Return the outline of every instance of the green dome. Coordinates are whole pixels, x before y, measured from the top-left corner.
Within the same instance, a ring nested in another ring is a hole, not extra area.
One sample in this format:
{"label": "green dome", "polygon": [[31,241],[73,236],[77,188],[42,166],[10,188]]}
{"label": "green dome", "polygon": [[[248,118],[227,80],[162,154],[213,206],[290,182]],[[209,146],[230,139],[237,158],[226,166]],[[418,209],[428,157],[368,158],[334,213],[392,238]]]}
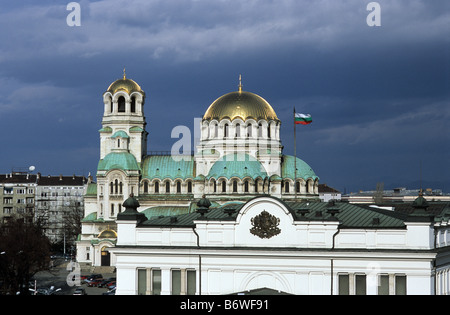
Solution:
{"label": "green dome", "polygon": [[[297,169],[297,178],[301,178],[305,180],[310,179],[315,180],[319,178],[308,164],[302,160],[293,156],[285,155],[283,156],[282,171],[282,178],[289,178],[294,180],[295,174],[295,166]],[[296,158],[296,163],[295,161]]]}
{"label": "green dome", "polygon": [[97,171],[108,171],[114,169],[128,170],[139,171],[140,169],[138,164],[134,156],[127,152],[112,152],[107,155],[99,161]]}
{"label": "green dome", "polygon": [[213,178],[217,179],[223,177],[229,179],[233,177],[237,177],[242,179],[246,177],[249,177],[253,179],[260,178],[267,178],[267,173],[264,167],[259,161],[247,154],[236,153],[234,154],[226,155],[214,163],[208,174],[207,179]]}

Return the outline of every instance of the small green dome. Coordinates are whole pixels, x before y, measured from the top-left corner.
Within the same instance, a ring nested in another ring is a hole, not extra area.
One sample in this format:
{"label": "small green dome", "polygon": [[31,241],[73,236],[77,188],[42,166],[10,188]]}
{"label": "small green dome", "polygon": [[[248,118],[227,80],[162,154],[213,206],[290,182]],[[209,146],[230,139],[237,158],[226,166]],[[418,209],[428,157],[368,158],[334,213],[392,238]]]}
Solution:
{"label": "small green dome", "polygon": [[283,156],[282,171],[282,178],[289,178],[294,180],[295,174],[295,166],[297,169],[297,178],[302,178],[305,180],[310,179],[315,180],[319,178],[308,164],[302,160],[293,156],[285,155]]}
{"label": "small green dome", "polygon": [[114,169],[128,170],[139,171],[140,169],[135,157],[131,154],[127,152],[112,152],[107,155],[99,161],[97,170],[102,171],[108,171]]}

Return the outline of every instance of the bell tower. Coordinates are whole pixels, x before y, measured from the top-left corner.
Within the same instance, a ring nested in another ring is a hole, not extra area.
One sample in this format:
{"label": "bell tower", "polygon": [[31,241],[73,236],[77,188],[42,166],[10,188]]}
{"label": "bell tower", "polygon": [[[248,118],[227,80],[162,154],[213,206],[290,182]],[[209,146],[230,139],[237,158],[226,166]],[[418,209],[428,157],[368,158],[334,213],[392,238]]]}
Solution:
{"label": "bell tower", "polygon": [[104,111],[102,122],[102,129],[99,130],[100,134],[100,159],[102,159],[110,153],[115,152],[127,152],[133,155],[138,163],[140,163],[147,150],[147,141],[146,122],[143,109],[145,101],[145,93],[135,81],[126,77],[125,69],[124,68],[123,78],[115,81],[111,84],[103,95]]}

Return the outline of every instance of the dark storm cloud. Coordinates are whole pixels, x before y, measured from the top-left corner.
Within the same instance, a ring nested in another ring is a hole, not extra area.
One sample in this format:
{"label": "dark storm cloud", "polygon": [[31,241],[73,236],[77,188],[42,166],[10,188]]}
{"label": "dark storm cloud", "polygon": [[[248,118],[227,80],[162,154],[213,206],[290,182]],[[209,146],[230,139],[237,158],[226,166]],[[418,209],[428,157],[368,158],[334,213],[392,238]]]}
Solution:
{"label": "dark storm cloud", "polygon": [[[448,181],[448,152],[449,84],[449,1],[404,0],[378,1],[382,7],[381,27],[368,27],[366,23],[368,1],[350,0],[288,1],[231,1],[187,0],[129,1],[110,0],[106,1],[81,1],[81,27],[67,27],[67,4],[60,1],[22,1],[12,3],[0,13],[0,39],[4,43],[0,50],[0,121],[2,131],[20,127],[14,139],[3,139],[2,146],[10,149],[0,158],[0,168],[5,173],[12,165],[34,163],[47,173],[71,173],[88,169],[95,174],[98,158],[98,136],[103,106],[101,96],[111,82],[120,77],[125,65],[129,77],[135,79],[147,93],[146,110],[150,150],[170,150],[172,128],[181,124],[193,129],[194,117],[200,117],[212,101],[223,94],[236,89],[238,74],[243,73],[245,89],[263,96],[272,104],[283,123],[282,138],[286,153],[293,154],[292,107],[312,113],[315,123],[299,130],[300,157],[309,163],[325,182],[338,188],[376,185],[376,181],[400,182],[404,179],[410,181],[418,159],[430,161],[429,180]],[[407,160],[401,168],[380,166],[395,165]]]}

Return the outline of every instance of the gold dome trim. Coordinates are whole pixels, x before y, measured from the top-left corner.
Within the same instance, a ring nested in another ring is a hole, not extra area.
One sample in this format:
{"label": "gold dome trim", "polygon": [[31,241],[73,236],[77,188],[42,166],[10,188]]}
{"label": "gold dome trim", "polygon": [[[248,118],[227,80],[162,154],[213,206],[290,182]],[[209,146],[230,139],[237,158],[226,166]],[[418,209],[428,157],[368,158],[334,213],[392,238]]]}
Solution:
{"label": "gold dome trim", "polygon": [[114,82],[108,87],[107,92],[111,92],[113,95],[117,92],[120,91],[124,91],[129,94],[131,94],[134,92],[140,92],[144,94],[146,94],[145,93],[139,85],[134,80],[126,78],[125,67],[123,73],[123,78],[119,79]]}
{"label": "gold dome trim", "polygon": [[106,229],[99,233],[99,234],[97,238],[108,239],[112,239],[117,238],[117,234],[114,230],[110,229]]}
{"label": "gold dome trim", "polygon": [[264,99],[258,95],[250,92],[242,91],[240,83],[239,91],[226,94],[215,100],[209,107],[203,116],[203,120],[217,120],[228,119],[232,121],[239,118],[245,121],[249,119],[254,119],[257,121],[262,119],[268,121],[272,120],[279,121],[279,120],[272,106]]}

